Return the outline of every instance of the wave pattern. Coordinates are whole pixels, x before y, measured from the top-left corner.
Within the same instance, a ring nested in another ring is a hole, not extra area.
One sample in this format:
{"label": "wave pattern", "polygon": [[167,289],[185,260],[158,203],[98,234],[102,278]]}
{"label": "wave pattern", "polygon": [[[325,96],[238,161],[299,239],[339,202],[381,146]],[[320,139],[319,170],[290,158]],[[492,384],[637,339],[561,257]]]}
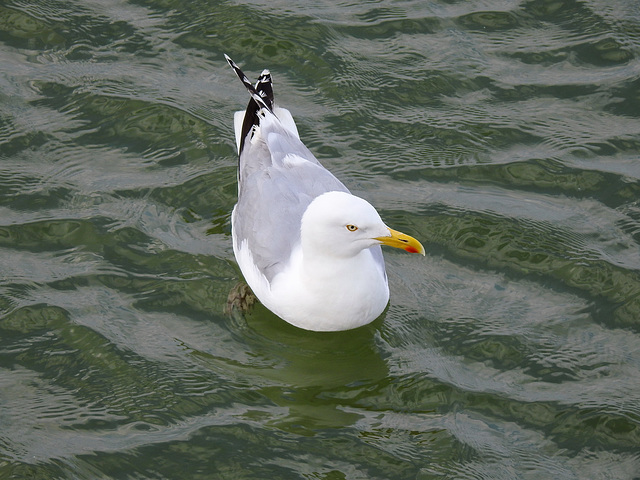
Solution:
{"label": "wave pattern", "polygon": [[[640,134],[640,13],[632,0],[472,2],[316,2],[297,6],[281,1],[225,2],[156,0],[125,2],[11,0],[0,6],[0,385],[0,478],[421,478],[553,478],[636,479],[640,470]],[[230,212],[235,201],[235,151],[231,118],[248,100],[221,56],[225,51],[251,72],[271,68],[279,101],[293,112],[304,141],[354,192],[372,201],[388,222],[423,239],[429,253],[423,262],[394,251],[386,254],[393,300],[383,318],[357,331],[319,335],[289,327],[259,305],[245,315],[224,313],[228,296],[240,279],[230,247]]]}

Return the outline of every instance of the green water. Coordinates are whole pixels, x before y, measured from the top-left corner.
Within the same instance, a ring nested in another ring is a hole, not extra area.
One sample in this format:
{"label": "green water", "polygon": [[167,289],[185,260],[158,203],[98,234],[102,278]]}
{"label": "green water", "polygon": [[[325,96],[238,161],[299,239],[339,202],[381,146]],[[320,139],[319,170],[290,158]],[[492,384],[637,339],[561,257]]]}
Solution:
{"label": "green water", "polygon": [[[640,475],[640,10],[636,0],[478,1],[242,2],[8,0],[0,6],[0,479],[639,479]],[[231,248],[230,212],[236,200],[233,112],[244,107],[248,96],[221,56],[225,51],[253,77],[270,67],[278,102],[292,111],[304,142],[352,191],[374,203],[386,223],[423,241],[426,258],[385,250],[391,291],[391,304],[382,318],[360,330],[330,334],[307,333],[283,323],[259,305],[247,314],[225,314],[228,295],[241,279]]]}

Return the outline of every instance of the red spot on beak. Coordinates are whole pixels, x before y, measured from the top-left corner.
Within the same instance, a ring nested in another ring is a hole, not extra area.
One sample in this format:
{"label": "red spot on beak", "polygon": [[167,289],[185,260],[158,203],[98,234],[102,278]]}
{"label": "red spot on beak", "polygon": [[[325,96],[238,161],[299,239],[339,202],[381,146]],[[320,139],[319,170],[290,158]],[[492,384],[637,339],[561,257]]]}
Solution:
{"label": "red spot on beak", "polygon": [[409,246],[405,248],[406,251],[412,253],[419,253],[419,251],[415,248],[411,246]]}

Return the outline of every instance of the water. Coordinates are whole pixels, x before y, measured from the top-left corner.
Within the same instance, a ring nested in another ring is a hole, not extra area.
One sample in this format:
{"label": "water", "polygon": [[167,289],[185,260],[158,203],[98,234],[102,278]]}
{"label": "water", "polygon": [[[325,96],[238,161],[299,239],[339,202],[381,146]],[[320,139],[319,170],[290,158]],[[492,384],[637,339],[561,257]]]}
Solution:
{"label": "water", "polygon": [[[418,2],[233,2],[10,0],[0,8],[0,478],[379,479],[639,479],[640,470],[640,9],[635,0]],[[225,51],[254,77],[266,66],[273,72],[277,99],[292,111],[306,145],[355,192],[371,201],[390,225],[422,240],[429,254],[424,258],[386,250],[392,300],[383,318],[351,333],[317,334],[289,327],[259,305],[246,315],[224,313],[228,295],[241,278],[231,251],[229,214],[235,202],[235,162],[231,115],[247,103],[246,93],[224,61]]]}

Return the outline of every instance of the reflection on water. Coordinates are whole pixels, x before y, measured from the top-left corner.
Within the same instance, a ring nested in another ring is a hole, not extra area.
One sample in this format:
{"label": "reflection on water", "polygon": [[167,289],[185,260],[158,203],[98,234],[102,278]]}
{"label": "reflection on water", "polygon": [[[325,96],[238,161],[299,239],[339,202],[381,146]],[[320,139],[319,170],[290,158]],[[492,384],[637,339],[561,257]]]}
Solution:
{"label": "reflection on water", "polygon": [[[639,13],[634,1],[590,2],[532,0],[521,4],[470,2],[318,2],[293,7],[287,2],[196,3],[188,9],[172,0],[136,2],[12,2],[0,6],[0,439],[0,478],[559,478],[636,478],[640,469],[640,319],[640,178]],[[375,204],[386,221],[424,241],[429,254],[419,261],[399,252],[386,252],[392,301],[382,319],[355,331],[323,334],[301,331],[281,321],[259,305],[247,313],[224,314],[228,294],[241,279],[231,251],[229,214],[236,200],[236,161],[231,117],[248,100],[221,57],[226,51],[250,74],[271,68],[278,100],[293,112],[304,141],[352,190]]]}

